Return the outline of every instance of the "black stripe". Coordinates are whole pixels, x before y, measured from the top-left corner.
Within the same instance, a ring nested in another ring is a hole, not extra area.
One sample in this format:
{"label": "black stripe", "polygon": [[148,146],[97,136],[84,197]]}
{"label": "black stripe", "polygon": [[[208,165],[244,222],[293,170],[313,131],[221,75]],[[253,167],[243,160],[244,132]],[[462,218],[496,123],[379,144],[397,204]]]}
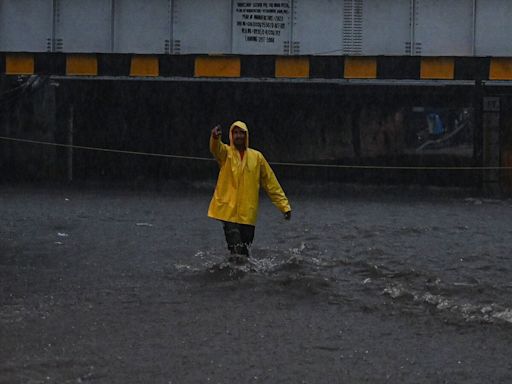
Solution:
{"label": "black stripe", "polygon": [[160,76],[169,77],[193,77],[194,75],[195,55],[159,55],[160,67]]}
{"label": "black stripe", "polygon": [[240,56],[241,62],[241,77],[262,78],[271,78],[275,77],[275,64],[276,56],[262,55],[253,55],[249,56]]}
{"label": "black stripe", "polygon": [[312,78],[335,79],[343,77],[344,69],[344,57],[340,56],[310,56],[310,77]]}
{"label": "black stripe", "polygon": [[456,80],[488,80],[489,75],[490,63],[490,58],[486,57],[477,58],[475,57],[456,57],[455,60],[455,76],[454,74]]}
{"label": "black stripe", "polygon": [[0,52],[0,74],[5,74],[6,69],[5,62],[5,54],[2,52]]}
{"label": "black stripe", "polygon": [[98,64],[98,75],[109,76],[129,76],[130,72],[131,60],[132,54],[97,54]]}
{"label": "black stripe", "polygon": [[43,75],[65,75],[66,71],[66,55],[62,53],[42,53],[34,55],[35,67],[35,73]]}
{"label": "black stripe", "polygon": [[417,56],[379,56],[377,59],[377,79],[419,79],[420,77],[421,58]]}

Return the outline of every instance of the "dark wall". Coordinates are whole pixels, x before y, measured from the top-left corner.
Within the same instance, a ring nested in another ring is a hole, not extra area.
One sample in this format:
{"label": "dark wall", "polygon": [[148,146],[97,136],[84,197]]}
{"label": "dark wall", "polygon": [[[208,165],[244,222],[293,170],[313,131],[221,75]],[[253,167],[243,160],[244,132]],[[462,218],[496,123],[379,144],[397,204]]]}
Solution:
{"label": "dark wall", "polygon": [[[471,88],[446,87],[365,86],[299,83],[184,81],[59,80],[58,84],[48,82],[41,90],[27,94],[24,99],[8,110],[3,120],[10,133],[20,137],[42,138],[67,143],[69,123],[69,108],[73,104],[73,140],[75,145],[143,152],[209,157],[208,138],[212,125],[222,124],[225,142],[229,126],[234,120],[243,120],[249,125],[251,146],[263,152],[269,161],[335,164],[411,166],[475,165],[472,114],[473,97]],[[79,150],[74,150],[73,169],[75,180],[125,180],[214,179],[218,170],[214,162],[194,161]],[[379,183],[466,184],[476,183],[479,175],[427,170],[332,169],[274,166],[279,178],[300,179],[312,182],[319,180]],[[66,176],[67,150],[16,144],[7,173],[12,177],[50,177],[54,173],[58,179]],[[454,131],[462,113],[468,118],[468,126],[452,138],[436,143],[441,138]],[[434,134],[428,117],[433,114],[438,116],[445,132]],[[46,158],[31,151],[51,152],[55,158]],[[429,140],[434,142],[423,149],[417,150]],[[30,169],[29,164],[35,164],[37,169]]]}
{"label": "dark wall", "polygon": [[[30,79],[6,78],[0,77],[0,135],[7,137],[12,137],[40,141],[48,141],[53,142],[55,138],[56,122],[56,111],[55,89],[51,84],[49,80],[35,77]],[[1,180],[47,180],[56,178],[56,151],[54,147],[22,143],[0,140],[0,168]]]}

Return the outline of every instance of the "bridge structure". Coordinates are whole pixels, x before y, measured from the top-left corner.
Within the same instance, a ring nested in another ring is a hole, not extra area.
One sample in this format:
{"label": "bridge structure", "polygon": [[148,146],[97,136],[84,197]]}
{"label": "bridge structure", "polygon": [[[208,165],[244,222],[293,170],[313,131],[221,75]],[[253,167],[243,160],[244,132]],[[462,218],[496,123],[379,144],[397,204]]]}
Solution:
{"label": "bridge structure", "polygon": [[[512,166],[511,120],[502,107],[511,104],[512,66],[512,2],[504,0],[245,0],[0,0],[0,79],[41,76],[60,81],[77,80],[109,81],[126,80],[261,84],[278,83],[300,84],[305,89],[317,84],[337,85],[346,92],[346,87],[366,93],[381,86],[387,89],[407,88],[409,92],[430,94],[433,88],[441,88],[456,95],[471,94],[450,115],[452,130],[446,129],[446,138],[429,136],[430,142],[447,143],[461,123],[455,116],[465,116],[471,131],[471,164],[486,167]],[[424,106],[411,106],[411,116],[420,111],[431,121],[447,118],[441,108],[428,101]],[[499,183],[504,172],[486,172],[487,184]],[[359,156],[361,142],[354,138],[354,153]],[[508,175],[508,182],[512,187],[512,175]]]}
{"label": "bridge structure", "polygon": [[222,77],[332,78],[479,80],[501,81],[512,80],[512,4],[506,0],[456,0],[452,1],[426,0],[250,0],[246,1],[228,0],[0,0],[0,51],[2,55],[2,71],[8,75],[42,73],[73,75],[104,75]]}

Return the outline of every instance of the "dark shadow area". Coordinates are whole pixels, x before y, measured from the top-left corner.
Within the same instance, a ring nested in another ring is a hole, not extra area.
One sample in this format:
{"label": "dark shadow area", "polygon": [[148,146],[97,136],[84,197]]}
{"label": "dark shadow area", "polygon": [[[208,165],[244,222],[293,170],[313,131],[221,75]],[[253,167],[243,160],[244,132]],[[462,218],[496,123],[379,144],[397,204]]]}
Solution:
{"label": "dark shadow area", "polygon": [[[212,161],[150,156],[157,154],[210,158],[208,139],[211,127],[221,123],[225,143],[230,124],[236,120],[244,120],[249,126],[251,147],[260,150],[270,162],[300,163],[351,166],[356,168],[274,166],[279,180],[296,180],[310,184],[321,183],[409,184],[474,187],[479,184],[482,171],[428,169],[432,167],[463,167],[479,165],[479,160],[475,158],[473,88],[461,86],[384,86],[259,82],[75,80],[57,80],[28,90],[2,111],[2,130],[12,137],[68,144],[96,148],[138,152],[140,155],[76,149],[72,153],[73,181],[130,182],[144,184],[149,182],[164,183],[171,180],[198,181],[213,181],[217,174],[217,165]],[[68,148],[53,147],[25,143],[3,142],[2,166],[5,180],[25,181],[55,179],[64,181],[69,174],[70,153]],[[16,86],[10,82],[2,81],[5,91]],[[397,169],[380,167],[419,167],[419,169]]]}

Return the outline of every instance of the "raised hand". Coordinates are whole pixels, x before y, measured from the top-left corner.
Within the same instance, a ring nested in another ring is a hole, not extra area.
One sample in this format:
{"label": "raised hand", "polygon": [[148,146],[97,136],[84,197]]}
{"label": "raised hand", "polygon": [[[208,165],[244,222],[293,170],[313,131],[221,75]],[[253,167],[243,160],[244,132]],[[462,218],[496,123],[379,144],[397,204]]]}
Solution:
{"label": "raised hand", "polygon": [[218,139],[221,136],[222,132],[220,125],[217,125],[212,129],[211,134],[214,139]]}

